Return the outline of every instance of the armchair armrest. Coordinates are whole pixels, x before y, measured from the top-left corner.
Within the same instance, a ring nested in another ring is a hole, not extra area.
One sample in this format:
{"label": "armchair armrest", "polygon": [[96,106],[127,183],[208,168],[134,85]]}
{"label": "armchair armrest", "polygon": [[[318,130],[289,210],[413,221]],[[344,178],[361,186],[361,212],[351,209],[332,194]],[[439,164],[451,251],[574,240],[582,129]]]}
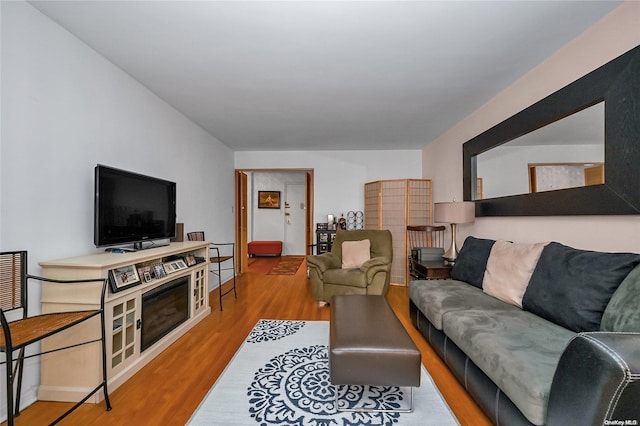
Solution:
{"label": "armchair armrest", "polygon": [[376,257],[367,261],[361,265],[360,270],[366,274],[366,279],[369,284],[373,282],[374,276],[380,272],[386,273],[390,271],[391,264],[386,257]]}
{"label": "armchair armrest", "polygon": [[390,263],[387,258],[383,257],[376,257],[370,259],[366,261],[361,265],[360,269],[362,272],[366,272],[369,269],[374,266],[385,266],[389,264]]}
{"label": "armchair armrest", "polygon": [[337,269],[341,268],[342,263],[340,258],[334,253],[328,252],[330,253],[324,253],[320,255],[311,255],[307,256],[307,266],[317,268],[320,272],[324,273],[327,269]]}
{"label": "armchair armrest", "polygon": [[[549,398],[547,417],[547,425],[584,424],[635,424],[640,422],[640,342],[640,333],[591,332],[578,334],[569,344],[560,358],[552,383]],[[624,423],[629,421],[637,423]]]}

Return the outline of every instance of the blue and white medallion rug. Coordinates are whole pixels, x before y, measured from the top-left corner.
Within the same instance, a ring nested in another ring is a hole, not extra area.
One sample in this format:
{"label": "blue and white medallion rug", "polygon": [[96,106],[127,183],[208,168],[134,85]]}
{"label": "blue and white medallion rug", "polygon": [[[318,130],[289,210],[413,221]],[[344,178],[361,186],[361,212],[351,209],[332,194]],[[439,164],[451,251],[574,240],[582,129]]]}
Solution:
{"label": "blue and white medallion rug", "polygon": [[407,426],[452,425],[458,424],[427,372],[422,368],[421,386],[413,391],[414,411],[410,413],[384,412],[335,412],[336,391],[339,400],[346,402],[350,407],[359,406],[374,407],[378,409],[394,409],[408,405],[409,394],[407,388],[383,386],[333,386],[329,381],[328,357],[329,321],[304,321],[260,320],[256,325],[225,370],[191,417],[188,425],[257,425],[264,426],[279,425],[322,426],[389,425]]}

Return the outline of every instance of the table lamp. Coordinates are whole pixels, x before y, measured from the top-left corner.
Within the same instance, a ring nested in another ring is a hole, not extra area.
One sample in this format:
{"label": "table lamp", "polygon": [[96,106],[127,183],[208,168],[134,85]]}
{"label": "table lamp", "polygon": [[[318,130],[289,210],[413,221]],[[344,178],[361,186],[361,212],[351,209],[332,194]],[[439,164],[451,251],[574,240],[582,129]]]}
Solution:
{"label": "table lamp", "polygon": [[466,223],[471,223],[475,222],[475,203],[471,201],[459,202],[450,202],[434,203],[434,222],[443,223],[450,223],[451,227],[451,244],[448,250],[444,253],[443,258],[447,261],[453,263],[457,260],[458,251],[456,243],[456,228],[457,224]]}

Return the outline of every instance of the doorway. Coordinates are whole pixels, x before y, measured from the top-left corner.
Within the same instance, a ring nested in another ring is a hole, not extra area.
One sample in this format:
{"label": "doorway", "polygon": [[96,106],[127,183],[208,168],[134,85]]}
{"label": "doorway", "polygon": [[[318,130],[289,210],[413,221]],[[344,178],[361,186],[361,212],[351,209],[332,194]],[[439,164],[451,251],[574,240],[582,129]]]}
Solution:
{"label": "doorway", "polygon": [[305,219],[306,215],[305,188],[305,184],[287,184],[285,187],[284,218],[285,222],[284,227],[284,255],[302,255],[306,254],[305,241]]}
{"label": "doorway", "polygon": [[[311,254],[311,245],[313,241],[313,169],[236,169],[236,236],[237,272],[241,273],[248,268],[248,258],[247,245],[257,235],[270,236],[256,239],[283,240],[283,254]],[[258,190],[271,190],[282,191],[282,202],[280,209],[258,210],[256,199]],[[290,182],[278,178],[290,172],[294,172],[302,176],[302,181]],[[269,182],[268,188],[264,186],[264,182]],[[278,228],[277,232],[272,229],[264,228]]]}

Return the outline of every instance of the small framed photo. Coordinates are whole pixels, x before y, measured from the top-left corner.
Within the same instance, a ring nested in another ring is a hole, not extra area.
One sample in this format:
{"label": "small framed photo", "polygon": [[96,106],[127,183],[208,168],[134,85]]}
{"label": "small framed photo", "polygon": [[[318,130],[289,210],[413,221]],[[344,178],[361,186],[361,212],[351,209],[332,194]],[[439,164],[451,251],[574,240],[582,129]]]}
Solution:
{"label": "small framed photo", "polygon": [[258,208],[280,209],[280,191],[258,191]]}
{"label": "small framed photo", "polygon": [[142,266],[138,267],[138,273],[142,281],[146,283],[152,281],[151,268],[150,264],[146,266]]}
{"label": "small framed photo", "polygon": [[185,257],[185,261],[188,267],[195,265],[197,263],[195,258],[194,255],[188,255],[186,256]]}
{"label": "small framed photo", "polygon": [[178,260],[174,260],[164,263],[164,269],[167,274],[170,274],[187,268],[185,261],[181,259],[176,259]]}
{"label": "small framed photo", "polygon": [[160,279],[161,278],[166,277],[167,274],[166,274],[163,263],[158,262],[160,263],[155,263],[152,265],[153,275],[156,279]]}
{"label": "small framed photo", "polygon": [[109,278],[111,290],[115,293],[134,286],[140,284],[140,280],[139,275],[134,265],[126,266],[110,270],[109,273]]}

